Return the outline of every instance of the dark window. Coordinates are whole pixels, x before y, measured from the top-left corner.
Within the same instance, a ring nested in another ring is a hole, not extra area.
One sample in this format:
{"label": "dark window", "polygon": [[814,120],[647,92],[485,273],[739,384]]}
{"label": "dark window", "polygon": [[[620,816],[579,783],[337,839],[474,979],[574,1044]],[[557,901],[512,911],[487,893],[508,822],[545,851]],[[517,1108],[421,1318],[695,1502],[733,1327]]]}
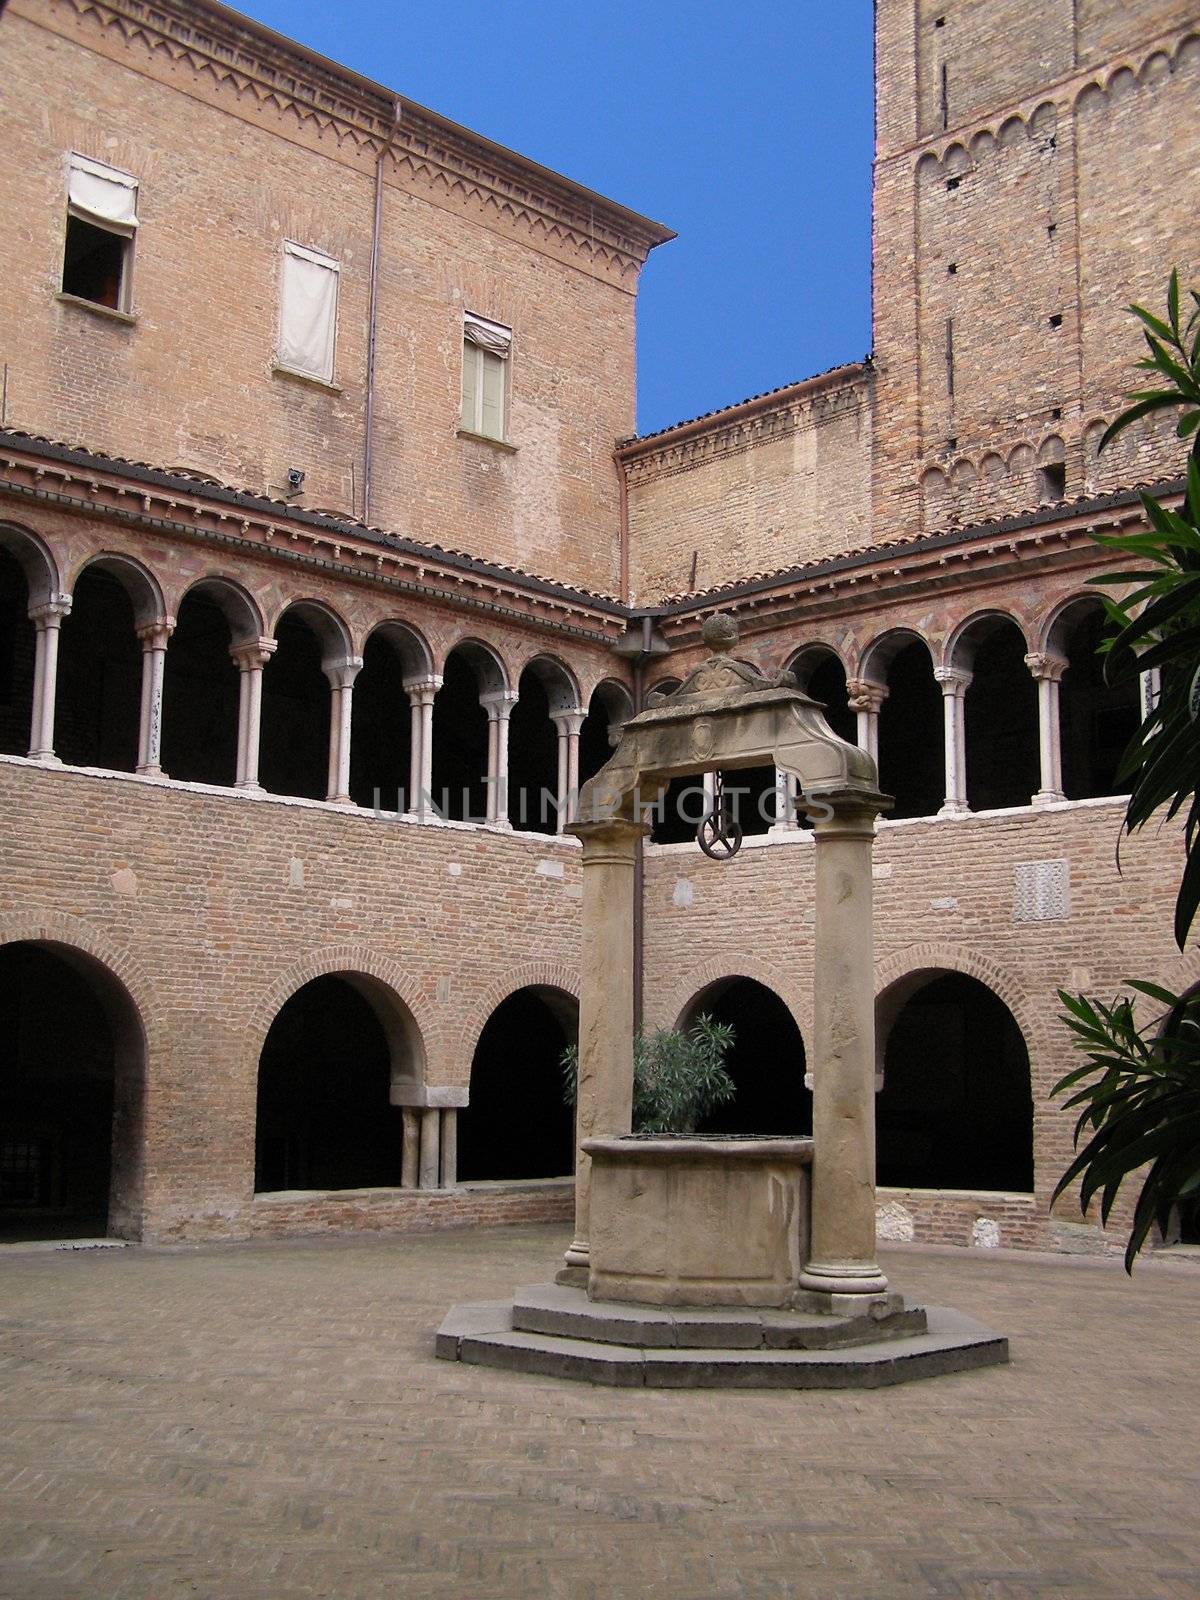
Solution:
{"label": "dark window", "polygon": [[129,240],[123,235],[111,232],[73,215],[68,215],[62,281],[62,292],[114,309],[122,309],[125,266]]}
{"label": "dark window", "polygon": [[1038,468],[1038,477],[1039,497],[1042,502],[1060,501],[1065,497],[1066,485],[1065,465],[1061,463],[1050,463]]}

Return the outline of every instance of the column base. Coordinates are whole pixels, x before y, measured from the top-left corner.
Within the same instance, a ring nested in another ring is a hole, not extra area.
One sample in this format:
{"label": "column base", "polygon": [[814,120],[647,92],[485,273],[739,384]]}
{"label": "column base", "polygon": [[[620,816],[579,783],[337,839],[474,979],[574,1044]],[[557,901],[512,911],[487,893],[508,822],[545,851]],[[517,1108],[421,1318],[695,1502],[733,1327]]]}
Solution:
{"label": "column base", "polygon": [[878,1265],[872,1262],[824,1263],[810,1261],[801,1272],[798,1281],[801,1289],[828,1296],[849,1296],[855,1300],[865,1296],[879,1296],[886,1293],[888,1281]]}
{"label": "column base", "polygon": [[234,786],[237,791],[249,794],[263,794],[266,792],[261,783],[256,780],[239,781]]}
{"label": "column base", "polygon": [[154,764],[147,764],[143,765],[138,765],[135,770],[137,775],[150,776],[160,778],[164,777],[165,775],[160,765]]}
{"label": "column base", "polygon": [[63,765],[62,760],[51,750],[29,750],[28,759],[51,765]]}
{"label": "column base", "polygon": [[1032,796],[1031,805],[1035,808],[1044,808],[1056,804],[1065,803],[1067,798],[1062,791],[1050,791],[1040,790]]}
{"label": "column base", "polygon": [[561,1285],[587,1289],[590,1269],[590,1254],[588,1242],[575,1239],[564,1255],[564,1264],[555,1275],[555,1282]]}
{"label": "column base", "polygon": [[971,815],[970,807],[960,802],[946,802],[935,815],[939,818],[962,818]]}

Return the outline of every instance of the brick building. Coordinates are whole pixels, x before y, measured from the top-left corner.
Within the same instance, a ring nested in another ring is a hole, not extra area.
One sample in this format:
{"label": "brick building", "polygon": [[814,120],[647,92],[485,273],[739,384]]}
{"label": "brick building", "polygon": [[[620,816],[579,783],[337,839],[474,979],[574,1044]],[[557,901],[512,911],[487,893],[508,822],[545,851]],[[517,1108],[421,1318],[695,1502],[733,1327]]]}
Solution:
{"label": "brick building", "polygon": [[[1113,989],[1127,972],[1190,981],[1168,933],[1177,846],[1162,837],[1135,840],[1115,873],[1114,759],[1136,715],[1096,674],[1095,532],[1137,525],[1136,482],[1172,483],[1179,446],[1154,429],[1098,458],[1097,437],[1120,404],[1132,338],[1120,307],[1197,266],[1186,177],[1196,167],[1200,9],[1161,0],[879,2],[873,356],[644,438],[633,437],[635,295],[641,263],[671,232],[204,0],[11,0],[2,17],[9,251],[0,290],[4,375],[0,417],[0,781],[11,822],[0,851],[0,1206],[4,1233],[103,1231],[150,1240],[567,1215],[572,1140],[556,1060],[574,1025],[580,894],[577,845],[560,831],[572,791],[605,760],[610,725],[695,660],[705,615],[733,611],[748,659],[795,670],[839,730],[872,748],[897,809],[876,842],[881,1226],[887,1236],[1086,1246],[1093,1234],[1047,1204],[1068,1148],[1068,1123],[1044,1098],[1068,1060],[1054,988]],[[812,848],[770,771],[742,797],[748,844],[733,867],[709,864],[668,814],[643,853],[640,986],[648,1025],[712,1010],[737,1025],[735,1127],[805,1127]]]}

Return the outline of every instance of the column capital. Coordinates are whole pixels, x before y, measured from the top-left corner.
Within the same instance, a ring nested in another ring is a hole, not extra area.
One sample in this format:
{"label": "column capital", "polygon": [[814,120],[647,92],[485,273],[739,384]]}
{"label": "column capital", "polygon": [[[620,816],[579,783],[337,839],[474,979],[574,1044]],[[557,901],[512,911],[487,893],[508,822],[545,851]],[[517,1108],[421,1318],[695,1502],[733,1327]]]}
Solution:
{"label": "column capital", "polygon": [[1024,661],[1034,680],[1056,682],[1060,682],[1068,665],[1067,659],[1052,652],[1030,652],[1024,656]]}
{"label": "column capital", "polygon": [[229,653],[236,666],[243,672],[262,668],[278,648],[278,640],[271,638],[261,637],[255,640],[231,646]]}
{"label": "column capital", "polygon": [[135,630],[136,635],[142,644],[143,650],[165,649],[170,638],[175,629],[176,622],[173,616],[139,625]]}
{"label": "column capital", "polygon": [[411,704],[414,708],[431,702],[443,683],[443,677],[438,674],[425,674],[420,676],[404,677],[402,683]]}
{"label": "column capital", "polygon": [[600,820],[568,823],[563,831],[581,839],[583,846],[583,864],[606,863],[634,863],[639,842],[653,831],[649,824],[618,817],[613,817]]}
{"label": "column capital", "polygon": [[941,688],[943,694],[957,698],[963,696],[973,680],[973,673],[964,669],[947,666],[939,666],[934,669],[934,676]]}
{"label": "column capital", "polygon": [[579,709],[550,710],[549,715],[560,735],[574,735],[579,733],[586,718],[586,712]]}
{"label": "column capital", "polygon": [[849,708],[857,712],[879,712],[889,693],[888,686],[870,680],[850,677],[847,681],[847,697]]}
{"label": "column capital", "polygon": [[359,656],[346,656],[322,661],[322,669],[333,690],[351,688],[359,672],[363,666],[363,658]]}
{"label": "column capital", "polygon": [[486,711],[490,719],[507,721],[519,697],[518,691],[510,688],[482,692],[479,696],[479,703]]}
{"label": "column capital", "polygon": [[58,626],[65,617],[70,614],[72,606],[72,596],[65,593],[50,594],[49,596],[35,604],[30,604],[27,615],[39,627]]}

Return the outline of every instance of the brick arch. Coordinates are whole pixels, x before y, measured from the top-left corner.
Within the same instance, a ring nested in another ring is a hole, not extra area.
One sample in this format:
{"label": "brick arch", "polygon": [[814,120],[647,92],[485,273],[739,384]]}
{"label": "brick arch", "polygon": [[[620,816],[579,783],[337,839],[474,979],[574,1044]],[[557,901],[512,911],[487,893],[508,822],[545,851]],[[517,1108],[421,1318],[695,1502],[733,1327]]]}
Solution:
{"label": "brick arch", "polygon": [[155,984],[142,964],[127,947],[115,941],[83,920],[62,912],[33,910],[0,914],[0,945],[18,942],[48,943],[66,946],[92,958],[114,979],[125,992],[140,1024],[147,1056],[163,1046],[164,1040],[162,1011]]}
{"label": "brick arch", "polygon": [[991,960],[963,950],[959,945],[926,942],[905,947],[878,961],[875,968],[875,997],[877,1002],[896,982],[912,974],[931,969],[960,973],[984,984],[1006,1005],[1020,1029],[1032,1061],[1035,1044],[1043,1043],[1043,1027],[1033,1013],[1029,999],[1017,979]]}
{"label": "brick arch", "polygon": [[461,1082],[469,1083],[471,1066],[478,1043],[487,1022],[501,1003],[519,990],[531,987],[547,987],[562,990],[578,1002],[579,996],[579,977],[577,972],[562,962],[528,961],[512,969],[488,990],[459,1034],[459,1046],[456,1052],[456,1061],[461,1064]]}
{"label": "brick arch", "polygon": [[441,1027],[428,1015],[425,995],[411,975],[396,962],[365,948],[363,946],[328,946],[312,952],[276,979],[254,1004],[246,1030],[248,1049],[255,1069],[272,1022],[287,1001],[308,983],[323,976],[359,974],[382,986],[387,998],[398,1002],[402,1018],[405,1012],[418,1048],[417,1077],[422,1081],[436,1080],[446,1065],[441,1049]]}
{"label": "brick arch", "polygon": [[700,992],[717,982],[742,978],[752,979],[772,991],[787,1007],[806,1045],[806,1050],[811,1050],[813,1035],[811,1005],[809,999],[796,990],[791,972],[753,956],[712,958],[698,967],[690,970],[686,977],[677,983],[661,1013],[663,1026],[675,1027],[690,1003]]}

